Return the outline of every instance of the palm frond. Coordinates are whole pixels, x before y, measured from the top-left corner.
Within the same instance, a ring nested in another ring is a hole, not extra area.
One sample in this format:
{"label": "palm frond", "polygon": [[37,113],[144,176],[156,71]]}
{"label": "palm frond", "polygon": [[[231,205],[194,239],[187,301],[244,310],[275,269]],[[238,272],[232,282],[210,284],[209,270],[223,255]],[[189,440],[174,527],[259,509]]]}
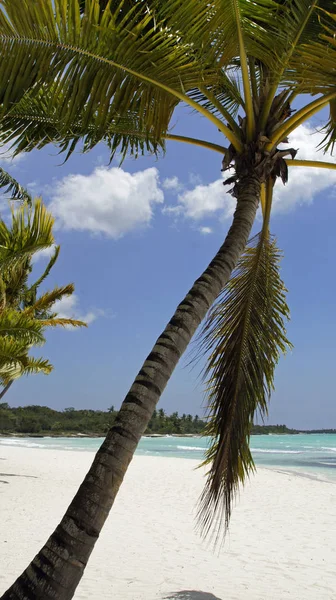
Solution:
{"label": "palm frond", "polygon": [[326,152],[328,151],[333,152],[336,141],[336,72],[335,64],[336,56],[336,13],[329,12],[324,10],[322,5],[320,13],[320,22],[321,24],[320,41],[313,44],[307,44],[303,46],[300,55],[301,60],[306,72],[305,79],[305,85],[315,86],[324,95],[334,91],[335,95],[329,102],[330,115],[329,120],[323,129],[325,136],[319,146]]}
{"label": "palm frond", "polygon": [[60,246],[58,245],[54,247],[54,251],[44,271],[40,277],[37,280],[27,291],[29,293],[33,293],[37,291],[40,286],[45,280],[49,275],[59,256],[60,250]]}
{"label": "palm frond", "polygon": [[46,374],[50,374],[53,369],[53,365],[47,360],[40,358],[31,357],[27,357],[24,367],[22,370],[22,375],[37,374],[42,373]]}
{"label": "palm frond", "polygon": [[47,311],[51,309],[53,305],[57,300],[61,300],[65,296],[69,296],[73,294],[74,290],[74,284],[68,284],[61,287],[57,286],[51,291],[45,293],[36,300],[33,305],[28,308],[27,312],[35,313]]}
{"label": "palm frond", "polygon": [[267,414],[268,399],[273,387],[274,369],[281,353],[291,346],[286,337],[284,321],[290,317],[285,298],[285,289],[279,274],[279,264],[281,256],[274,239],[267,232],[253,238],[241,258],[232,278],[210,312],[203,329],[200,344],[200,352],[210,354],[204,374],[207,385],[209,419],[206,434],[212,437],[203,465],[209,467],[206,484],[199,503],[199,522],[202,533],[206,536],[213,527],[218,540],[223,527],[228,527],[234,497],[238,487],[255,468],[249,447],[250,432],[256,410],[263,415]]}
{"label": "palm frond", "polygon": [[19,361],[12,360],[8,363],[4,362],[0,358],[0,383],[2,386],[6,386],[10,383],[14,382],[17,379],[22,375],[23,367],[22,363],[18,362]]}
{"label": "palm frond", "polygon": [[[69,148],[73,151],[69,138],[73,127],[78,129],[78,116],[82,135],[94,121],[95,134],[89,141],[105,139],[106,131],[117,124],[135,114],[138,118],[135,133],[139,132],[155,152],[160,146],[163,134],[167,133],[174,108],[180,101],[185,102],[206,116],[232,140],[232,132],[223,123],[223,114],[234,116],[242,99],[230,77],[223,69],[236,56],[239,44],[236,36],[231,36],[233,12],[227,11],[221,0],[213,0],[205,5],[198,0],[167,0],[164,4],[160,0],[107,3],[105,10],[97,10],[97,0],[86,0],[83,17],[79,18],[80,4],[78,0],[36,0],[33,4],[28,0],[4,0],[0,22],[0,53],[5,57],[0,80],[0,102],[3,108],[3,115],[18,118],[17,106],[28,96],[31,100],[39,96],[42,86],[51,92],[49,114],[57,106],[57,120],[63,127],[57,138],[67,133]],[[218,112],[211,102],[195,102],[192,97],[199,86],[209,89],[223,108]],[[134,139],[119,128],[121,137],[118,143],[123,146],[134,143]],[[20,72],[20,86],[16,83],[21,54],[24,66]],[[249,10],[249,2],[240,0],[243,12]],[[41,118],[40,129],[48,129],[48,124]],[[13,130],[12,142],[18,147]],[[74,131],[73,144],[79,140]],[[34,138],[29,137],[30,148]]]}
{"label": "palm frond", "polygon": [[233,127],[236,122],[234,118],[237,116],[239,109],[244,106],[244,101],[241,94],[239,79],[232,74],[230,76],[223,73],[223,82],[221,82],[216,85],[203,87],[200,82],[199,87],[189,92],[189,96],[200,105],[204,107],[208,111],[214,114],[219,118],[223,118]]}
{"label": "palm frond", "polygon": [[[1,385],[6,386],[24,375],[37,374],[43,373],[44,374],[49,374],[53,369],[53,367],[49,361],[41,358],[36,358],[28,356],[27,352],[16,358],[10,356],[7,363],[1,356],[0,361],[0,381]],[[0,352],[2,352],[3,345],[0,343]]]}
{"label": "palm frond", "polygon": [[24,375],[37,374],[42,373],[48,375],[53,369],[53,365],[47,360],[40,358],[36,358],[26,355],[21,357],[20,362],[11,362],[3,365],[0,360],[0,382],[2,386],[7,386]]}
{"label": "palm frond", "polygon": [[[185,40],[181,40],[181,34],[176,28],[176,16],[163,16],[162,2],[132,2],[128,11],[123,10],[123,2],[110,4],[103,13],[96,10],[96,0],[87,0],[83,17],[79,18],[79,0],[35,0],[34,4],[28,0],[3,0],[0,18],[0,53],[7,58],[0,71],[4,85],[0,100],[5,111],[21,100],[26,90],[38,91],[41,84],[52,85],[54,102],[61,100],[60,119],[70,128],[80,115],[85,128],[90,122],[92,115],[96,115],[96,124],[104,131],[111,118],[122,117],[135,110],[148,131],[154,131],[158,139],[167,128],[173,109],[180,100],[190,103],[186,92],[195,87],[200,79],[206,84],[212,84],[220,78],[220,73],[208,60],[206,53],[202,52],[191,42],[208,22],[206,6],[202,11],[197,7],[196,19],[189,17],[189,23],[195,21]],[[195,7],[190,0],[185,0],[195,18]],[[20,86],[17,80],[20,71]]]}
{"label": "palm frond", "polygon": [[31,271],[31,259],[29,255],[16,260],[14,264],[12,263],[1,269],[2,273],[2,279],[5,287],[6,307],[15,308],[20,308],[22,297],[26,291],[28,278]]}
{"label": "palm frond", "polygon": [[10,194],[10,200],[17,200],[24,201],[31,205],[32,203],[32,199],[29,193],[24,187],[20,185],[18,181],[14,178],[6,171],[0,167],[0,189],[5,187],[4,193]]}
{"label": "palm frond", "polygon": [[236,37],[238,41],[240,62],[243,87],[244,89],[244,96],[245,110],[247,122],[247,140],[251,141],[255,133],[255,118],[253,105],[253,101],[250,77],[248,66],[247,48],[245,40],[243,24],[242,25],[243,16],[243,12],[240,7],[240,3],[236,0],[231,0],[226,3],[226,10],[232,10],[232,16],[231,20],[236,24]]}
{"label": "palm frond", "polygon": [[41,322],[36,319],[27,311],[20,312],[13,309],[3,309],[0,314],[0,337],[10,336],[17,341],[28,346],[44,344],[45,340],[42,331],[43,327]]}
{"label": "palm frond", "polygon": [[58,327],[58,326],[66,328],[71,327],[86,327],[88,326],[86,322],[79,320],[69,318],[65,318],[54,316],[50,317],[52,318],[47,319],[43,319],[39,322],[41,322],[43,326],[48,327]]}
{"label": "palm frond", "polygon": [[44,271],[41,276],[37,279],[35,283],[30,286],[31,287],[26,286],[22,294],[21,293],[21,298],[23,309],[29,308],[36,303],[37,293],[40,286],[48,276],[51,270],[55,264],[58,258],[60,250],[60,246],[55,246],[54,252],[49,261]]}
{"label": "palm frond", "polygon": [[16,209],[12,209],[12,221],[10,227],[2,220],[0,220],[0,258],[2,265],[10,264],[11,262],[26,256],[30,256],[42,249],[50,247],[54,244],[54,239],[52,231],[54,220],[51,214],[44,205],[41,199],[36,199],[32,207],[25,204]]}
{"label": "palm frond", "polygon": [[[276,37],[273,37],[271,48],[274,52],[273,61],[267,66],[272,70],[268,71],[269,87],[266,91],[262,100],[262,111],[260,121],[260,126],[264,128],[271,110],[274,99],[284,74],[291,70],[291,61],[293,56],[295,57],[300,46],[305,43],[311,43],[312,39],[317,39],[320,31],[317,7],[320,1],[316,0],[292,0],[286,5],[280,2],[273,22],[271,26],[272,30],[276,29]],[[254,36],[258,39],[258,35]]]}
{"label": "palm frond", "polygon": [[305,41],[299,47],[297,52],[292,61],[292,80],[300,82],[300,92],[307,93],[328,95],[334,91],[336,98],[336,83],[335,74],[336,46],[335,35],[336,31],[335,20],[335,15],[331,12],[335,7],[334,3],[327,0],[318,3],[318,13],[316,17],[318,21],[315,26],[316,34],[310,38],[306,37]]}
{"label": "palm frond", "polygon": [[41,89],[39,94],[27,94],[3,118],[0,124],[0,139],[2,144],[12,144],[14,155],[23,152],[28,152],[36,148],[40,149],[52,142],[58,145],[61,153],[66,153],[66,161],[79,144],[83,152],[88,152],[102,141],[107,144],[110,151],[111,161],[117,153],[123,161],[127,154],[137,157],[146,153],[158,155],[165,152],[165,137],[158,138],[152,129],[148,129],[134,109],[123,115],[110,116],[103,129],[99,123],[98,114],[92,113],[90,123],[85,124],[80,113],[70,127],[64,121],[62,114],[62,99],[58,95],[58,102],[54,101],[53,90],[44,85]]}
{"label": "palm frond", "polygon": [[[26,340],[22,339],[18,340],[10,336],[0,336],[0,364],[1,374],[4,370],[9,371],[12,369],[17,371],[18,365],[21,369],[24,365],[27,357],[27,355],[30,345]],[[13,379],[14,378],[13,374],[10,374],[9,379]]]}

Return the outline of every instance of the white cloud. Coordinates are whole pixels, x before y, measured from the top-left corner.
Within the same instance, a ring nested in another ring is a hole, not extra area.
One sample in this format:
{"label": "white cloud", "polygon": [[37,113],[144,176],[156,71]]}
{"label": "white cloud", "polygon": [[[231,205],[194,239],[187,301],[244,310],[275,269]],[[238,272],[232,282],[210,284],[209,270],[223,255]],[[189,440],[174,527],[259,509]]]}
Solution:
{"label": "white cloud", "polygon": [[117,240],[126,233],[140,227],[148,226],[152,218],[155,204],[162,203],[164,199],[163,191],[159,188],[159,176],[157,168],[151,168],[131,174],[120,168],[109,168],[98,167],[89,175],[70,175],[55,184],[52,194],[50,208],[56,218],[58,226],[68,230],[86,230],[96,233],[102,233]]}
{"label": "white cloud", "polygon": [[[57,313],[59,318],[74,319],[81,320],[89,324],[96,320],[100,316],[104,316],[104,312],[100,309],[93,310],[86,313],[87,314],[82,314],[78,306],[79,302],[78,296],[75,293],[70,296],[64,296],[61,300],[57,300],[54,304],[52,310]],[[72,329],[71,327],[68,328]]]}
{"label": "white cloud", "polygon": [[202,179],[200,175],[198,174],[193,173],[189,173],[189,183],[194,186],[202,184]]}
{"label": "white cloud", "polygon": [[183,187],[179,180],[177,176],[173,176],[169,178],[166,178],[163,182],[162,187],[167,190],[175,191],[179,190]]}
{"label": "white cloud", "polygon": [[[302,167],[289,167],[289,178],[288,183],[284,187],[281,181],[277,181],[274,192],[274,213],[282,213],[290,211],[296,206],[313,202],[314,196],[336,184],[336,170],[330,170],[318,168]],[[292,147],[299,150],[296,157],[297,159],[306,160],[314,160],[331,162],[336,163],[336,157],[331,157],[316,149],[324,137],[322,133],[317,132],[308,125],[302,125],[289,137],[289,144],[282,147]]]}
{"label": "white cloud", "polygon": [[222,178],[207,185],[198,185],[191,190],[188,190],[178,195],[178,204],[173,207],[166,207],[165,212],[177,215],[181,215],[194,220],[200,220],[206,217],[215,216],[218,212],[224,219],[232,216],[236,203],[232,196],[226,193]]}
{"label": "white cloud", "polygon": [[199,232],[203,235],[208,235],[212,233],[213,231],[213,229],[207,226],[202,226],[199,228]]}

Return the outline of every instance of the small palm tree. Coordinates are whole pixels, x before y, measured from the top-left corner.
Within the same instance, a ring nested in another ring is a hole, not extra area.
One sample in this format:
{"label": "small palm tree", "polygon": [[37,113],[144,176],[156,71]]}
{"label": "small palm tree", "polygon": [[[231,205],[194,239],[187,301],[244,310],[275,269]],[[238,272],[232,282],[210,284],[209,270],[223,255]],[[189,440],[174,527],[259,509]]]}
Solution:
{"label": "small palm tree", "polygon": [[[0,383],[3,387],[0,398],[7,392],[14,380],[26,374],[37,373],[49,374],[53,368],[48,360],[33,357],[29,354],[32,347],[41,345],[45,342],[44,333],[47,327],[64,326],[74,327],[85,326],[83,322],[71,319],[58,318],[56,313],[51,311],[55,301],[75,292],[73,284],[61,287],[56,287],[50,292],[45,292],[38,298],[38,290],[49,274],[59,255],[60,247],[56,247],[42,275],[33,284],[27,283],[32,270],[32,256],[38,250],[53,246],[54,240],[52,233],[53,218],[39,199],[31,207],[25,204],[16,209],[12,208],[12,222],[9,226],[1,219],[0,224],[0,234],[3,244],[0,249]],[[30,242],[27,252],[20,252],[21,239],[25,245]]]}
{"label": "small palm tree", "polygon": [[[204,147],[223,156],[222,169],[229,172],[226,182],[237,202],[233,221],[222,247],[178,307],[141,368],[89,472],[58,527],[24,573],[2,598],[7,599],[29,596],[67,600],[72,597],[131,460],[139,440],[172,373],[191,338],[220,293],[219,298],[206,323],[202,348],[210,353],[207,370],[210,416],[209,431],[214,437],[207,457],[210,463],[206,488],[200,506],[200,522],[206,534],[219,515],[218,525],[228,523],[233,493],[253,465],[248,446],[249,432],[255,410],[265,412],[279,353],[288,347],[284,326],[288,311],[278,270],[279,252],[269,231],[274,183],[279,176],[285,184],[292,168],[305,166],[335,168],[335,163],[296,160],[296,150],[279,148],[297,127],[323,108],[330,106],[330,117],[325,124],[324,150],[332,149],[336,137],[335,20],[333,0],[164,0],[2,0],[0,15],[0,52],[3,58],[0,77],[1,141],[13,143],[17,152],[39,148],[53,140],[69,156],[81,140],[86,152],[103,140],[108,146],[112,157],[119,151],[123,156],[162,152],[167,140]],[[182,136],[169,130],[174,110],[181,103],[197,112],[222,134],[223,143]],[[247,247],[247,243],[259,204],[263,214],[262,232]],[[292,109],[293,100],[302,94],[311,96],[295,114]],[[234,267],[238,269],[229,283]]]}

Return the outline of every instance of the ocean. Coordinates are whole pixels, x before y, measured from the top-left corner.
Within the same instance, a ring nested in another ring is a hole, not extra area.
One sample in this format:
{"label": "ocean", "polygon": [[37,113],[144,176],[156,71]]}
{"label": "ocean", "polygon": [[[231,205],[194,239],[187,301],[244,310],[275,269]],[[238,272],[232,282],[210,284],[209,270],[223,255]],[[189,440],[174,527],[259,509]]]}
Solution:
{"label": "ocean", "polygon": [[[336,481],[336,434],[300,434],[296,435],[257,435],[251,437],[251,449],[256,465],[280,470],[293,471],[298,474]],[[175,437],[167,436],[158,438],[142,438],[136,452],[139,455],[194,459],[201,462],[209,440],[205,438]],[[40,449],[40,448],[56,450],[96,452],[103,440],[102,438],[22,438],[7,438],[0,438],[0,457],[1,455],[1,446],[13,446]]]}

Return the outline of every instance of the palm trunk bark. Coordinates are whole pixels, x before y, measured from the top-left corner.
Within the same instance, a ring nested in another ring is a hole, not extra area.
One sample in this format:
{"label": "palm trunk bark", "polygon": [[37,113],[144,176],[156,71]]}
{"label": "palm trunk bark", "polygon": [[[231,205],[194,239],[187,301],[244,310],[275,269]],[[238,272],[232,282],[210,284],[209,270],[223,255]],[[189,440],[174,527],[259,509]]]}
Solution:
{"label": "palm trunk bark", "polygon": [[14,381],[15,380],[11,380],[3,389],[0,393],[0,401],[7,392],[10,388]]}
{"label": "palm trunk bark", "polygon": [[85,567],[114,501],[140,439],[146,428],[157,403],[182,354],[186,349],[193,335],[228,279],[246,245],[255,217],[260,195],[260,180],[253,174],[241,181],[238,187],[238,201],[232,224],[225,241],[216,255],[202,275],[194,284],[157,340],[153,349],[145,361],[123,403],[115,422],[97,453],[90,469],[59,525],[44,546],[23,573],[3,596],[1,600],[70,600],[83,574]]}

